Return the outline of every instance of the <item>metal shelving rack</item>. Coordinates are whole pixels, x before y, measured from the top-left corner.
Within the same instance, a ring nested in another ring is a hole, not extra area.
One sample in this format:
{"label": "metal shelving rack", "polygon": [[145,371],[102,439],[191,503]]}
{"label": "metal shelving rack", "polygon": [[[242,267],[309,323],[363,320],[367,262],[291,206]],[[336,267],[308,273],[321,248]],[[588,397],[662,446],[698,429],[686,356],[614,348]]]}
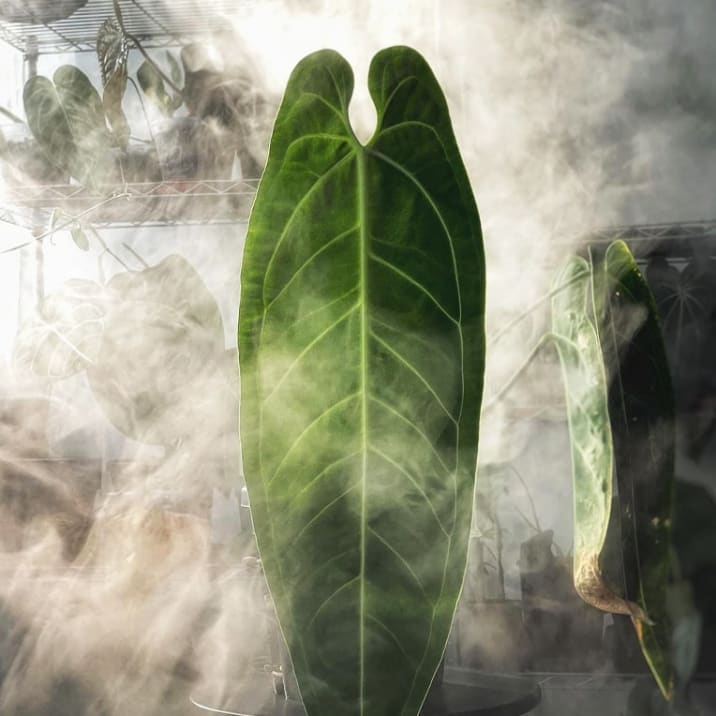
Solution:
{"label": "metal shelving rack", "polygon": [[689,245],[696,241],[703,243],[708,247],[712,255],[716,254],[716,220],[698,220],[700,221],[604,227],[589,234],[582,240],[592,245],[607,244],[616,240],[624,240],[629,244],[637,259],[658,252],[668,252],[672,255],[678,255],[687,251]]}
{"label": "metal shelving rack", "polygon": [[[209,33],[218,27],[223,13],[236,17],[257,4],[257,0],[212,0],[210,13],[207,4],[201,0],[173,0],[167,3],[156,0],[121,0],[121,8],[127,30],[141,41],[146,49],[152,49],[176,46]],[[105,19],[114,16],[113,0],[89,0],[89,2],[66,19],[54,22],[33,24],[0,22],[0,38],[21,52],[26,52],[30,43],[41,54],[58,54],[72,52],[94,52],[97,29]]]}
{"label": "metal shelving rack", "polygon": [[75,185],[32,185],[4,189],[0,205],[0,221],[32,229],[38,224],[49,225],[55,210],[68,217],[82,215],[82,220],[99,228],[120,228],[153,227],[184,224],[213,224],[246,223],[259,179],[215,180],[198,180],[174,180],[161,182],[131,183],[109,188],[104,192]]}
{"label": "metal shelving rack", "polygon": [[[199,177],[194,179],[173,178],[157,182],[129,183],[91,188],[74,183],[55,185],[37,183],[20,186],[0,183],[0,222],[27,229],[27,239],[13,245],[0,244],[0,254],[19,251],[20,284],[25,276],[33,277],[35,286],[34,304],[40,306],[44,300],[44,240],[52,231],[72,227],[78,220],[95,228],[118,229],[147,228],[192,225],[238,225],[246,223],[259,179],[208,179]],[[214,0],[209,4],[199,0],[120,0],[125,29],[140,41],[145,49],[176,47],[211,36],[222,23],[222,12],[239,21],[243,13],[257,4],[256,0]],[[96,52],[96,33],[104,20],[114,16],[113,0],[88,0],[86,5],[62,21],[35,24],[0,22],[0,39],[23,54],[29,77],[36,73],[38,56]],[[106,489],[106,462],[102,457],[101,488]],[[18,316],[22,311],[21,299],[18,305]]]}
{"label": "metal shelving rack", "polygon": [[[55,186],[42,185],[3,187],[0,193],[0,221],[29,229],[37,235],[50,225],[54,210],[71,216],[81,214],[84,221],[101,228],[158,227],[185,224],[221,224],[246,222],[259,179],[213,180],[192,179],[118,185],[95,192],[75,184]],[[235,19],[256,5],[258,0],[215,0],[210,4],[197,0],[120,0],[125,28],[148,49],[174,47],[209,36],[226,21],[221,16],[230,14]],[[114,17],[113,0],[89,0],[86,5],[63,20],[38,24],[0,22],[0,39],[24,54],[32,75],[38,55],[95,52],[97,30],[105,19]]]}

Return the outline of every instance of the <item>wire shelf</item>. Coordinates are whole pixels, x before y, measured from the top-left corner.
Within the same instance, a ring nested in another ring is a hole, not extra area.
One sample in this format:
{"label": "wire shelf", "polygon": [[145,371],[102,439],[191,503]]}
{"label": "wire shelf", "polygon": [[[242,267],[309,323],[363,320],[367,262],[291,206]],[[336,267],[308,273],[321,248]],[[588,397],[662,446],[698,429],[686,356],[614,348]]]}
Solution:
{"label": "wire shelf", "polygon": [[54,217],[55,224],[72,222],[73,218],[82,223],[109,228],[145,227],[188,224],[243,223],[247,221],[259,179],[215,180],[190,180],[176,179],[154,183],[130,183],[101,190],[92,190],[76,185],[68,185],[5,187],[0,195],[0,221],[28,228],[41,229],[51,226]]}
{"label": "wire shelf", "polygon": [[[127,30],[139,39],[146,49],[178,46],[226,25],[221,15],[229,15],[235,19],[258,4],[258,0],[156,0],[120,0],[123,17]],[[96,32],[106,18],[114,16],[113,0],[90,0],[87,4],[64,20],[39,24],[0,22],[0,39],[24,53],[31,48],[41,54],[55,54],[71,52],[95,52]]]}
{"label": "wire shelf", "polygon": [[589,233],[582,240],[582,244],[594,246],[607,244],[617,240],[622,240],[629,244],[636,258],[640,260],[656,253],[668,254],[672,258],[680,256],[691,256],[695,243],[699,243],[704,250],[716,255],[716,220],[701,220],[684,222],[605,227]]}

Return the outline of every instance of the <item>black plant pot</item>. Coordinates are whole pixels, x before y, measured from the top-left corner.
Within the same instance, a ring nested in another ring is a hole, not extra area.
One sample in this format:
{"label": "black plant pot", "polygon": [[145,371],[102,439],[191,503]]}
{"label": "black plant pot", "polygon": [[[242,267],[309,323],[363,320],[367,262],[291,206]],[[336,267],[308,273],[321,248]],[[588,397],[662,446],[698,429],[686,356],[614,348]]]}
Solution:
{"label": "black plant pot", "polygon": [[4,0],[0,5],[0,20],[13,23],[39,24],[58,21],[66,18],[85,5],[88,0]]}
{"label": "black plant pot", "polygon": [[[481,673],[469,670],[446,670],[445,681],[435,685],[431,690],[420,712],[420,716],[519,716],[527,713],[538,705],[541,699],[541,688],[530,679]],[[196,708],[192,713],[199,716],[213,713],[240,716],[306,716],[302,703],[271,693],[268,677],[258,679],[244,690],[238,689],[228,701],[216,706],[206,704],[200,695],[192,696],[192,703]]]}

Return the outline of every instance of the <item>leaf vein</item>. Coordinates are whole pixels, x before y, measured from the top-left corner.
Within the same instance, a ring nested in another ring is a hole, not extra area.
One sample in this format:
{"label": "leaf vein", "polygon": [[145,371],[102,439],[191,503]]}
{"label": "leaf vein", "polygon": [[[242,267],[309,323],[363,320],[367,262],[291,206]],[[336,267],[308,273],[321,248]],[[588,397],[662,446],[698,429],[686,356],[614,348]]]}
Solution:
{"label": "leaf vein", "polygon": [[382,400],[370,395],[370,399],[385,410],[391,413],[404,422],[422,438],[426,444],[431,450],[440,465],[449,476],[453,471],[445,463],[442,457],[437,451],[433,444],[424,432],[411,420],[406,416]]}
{"label": "leaf vein", "polygon": [[417,288],[452,322],[458,326],[460,325],[458,321],[425,286],[408,274],[396,266],[391,262],[386,260],[371,252],[370,256],[372,260],[386,267],[404,280]]}
{"label": "leaf vein", "polygon": [[293,542],[296,543],[312,525],[332,507],[341,500],[348,496],[353,491],[360,486],[360,482],[356,482],[328,503],[310,520],[304,525],[294,537]]}
{"label": "leaf vein", "polygon": [[270,485],[279,473],[291,453],[300,443],[309,431],[313,428],[322,420],[333,412],[360,395],[356,392],[342,399],[328,408],[324,410],[306,426],[294,441],[285,453],[278,466],[266,483]]}
{"label": "leaf vein", "polygon": [[265,306],[264,311],[267,313],[278,299],[283,295],[300,273],[304,270],[322,253],[334,244],[345,238],[355,231],[359,227],[355,226],[333,237],[320,247],[310,256],[293,272],[291,277],[272,300]]}
{"label": "leaf vein", "polygon": [[299,353],[276,383],[271,391],[263,401],[263,404],[267,403],[280,387],[286,378],[312,348],[332,331],[348,318],[361,306],[358,302],[328,326],[319,334]]}
{"label": "leaf vein", "polygon": [[457,426],[458,423],[456,419],[448,409],[428,380],[403,356],[385,341],[381,338],[371,329],[370,333],[374,340],[384,347],[395,359],[398,362],[415,375],[418,379],[427,389],[441,408],[447,417]]}
{"label": "leaf vein", "polygon": [[430,206],[439,222],[448,240],[451,256],[456,289],[459,305],[459,312],[458,319],[460,322],[462,317],[461,304],[461,299],[459,287],[459,275],[453,237],[441,213],[432,197],[425,187],[414,174],[394,160],[390,157],[372,148],[370,153],[386,163],[407,178],[413,184]]}
{"label": "leaf vein", "polygon": [[290,142],[285,151],[286,155],[290,151],[293,146],[302,141],[313,139],[328,139],[343,142],[350,144],[350,140],[345,136],[323,132],[318,132],[314,133],[309,133],[301,135]]}
{"label": "leaf vein", "polygon": [[433,503],[414,477],[400,465],[374,446],[371,449],[373,453],[393,466],[397,470],[403,474],[415,487],[428,505],[441,531],[449,538],[449,535],[439,516]]}
{"label": "leaf vein", "polygon": [[359,451],[355,451],[338,459],[326,466],[311,478],[307,484],[297,493],[296,498],[297,499],[308,490],[309,490],[314,483],[319,480],[332,469],[344,462],[351,460],[361,453]]}
{"label": "leaf vein", "polygon": [[273,251],[266,265],[265,276],[269,274],[279,250],[284,241],[293,222],[298,215],[300,210],[319,189],[346,160],[354,157],[355,151],[351,150],[337,161],[330,167],[316,180],[296,203],[287,219],[274,247]]}
{"label": "leaf vein", "polygon": [[402,642],[392,630],[380,620],[371,614],[367,614],[367,618],[374,623],[388,635],[398,648],[405,658],[412,670],[415,668],[415,662],[410,656],[402,643]]}
{"label": "leaf vein", "polygon": [[316,610],[307,624],[307,629],[311,628],[318,617],[321,611],[343,591],[351,587],[356,582],[360,579],[358,575],[339,586],[334,592],[325,599],[323,601]]}
{"label": "leaf vein", "polygon": [[434,604],[429,598],[426,590],[421,580],[415,572],[404,556],[399,553],[388,541],[373,528],[368,525],[367,529],[388,551],[392,553],[399,562],[404,566],[406,570],[411,576],[418,586],[428,602],[432,605]]}

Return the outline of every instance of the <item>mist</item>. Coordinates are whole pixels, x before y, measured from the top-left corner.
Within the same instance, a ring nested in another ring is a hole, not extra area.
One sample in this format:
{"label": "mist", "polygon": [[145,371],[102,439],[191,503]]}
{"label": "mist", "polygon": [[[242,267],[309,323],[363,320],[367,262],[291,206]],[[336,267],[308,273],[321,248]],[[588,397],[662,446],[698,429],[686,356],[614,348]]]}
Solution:
{"label": "mist", "polygon": [[[94,240],[90,253],[80,253],[65,230],[44,241],[46,312],[39,319],[33,308],[37,277],[18,271],[18,252],[0,255],[0,289],[7,316],[0,363],[0,563],[4,572],[0,585],[0,713],[10,715],[81,714],[124,716],[198,713],[190,699],[219,705],[257,676],[275,671],[282,658],[277,627],[257,563],[243,488],[237,421],[239,397],[236,344],[240,268],[245,223],[99,231],[113,255],[104,254],[98,276],[97,254],[105,252]],[[256,91],[267,101],[244,140],[252,157],[264,157],[271,120],[290,72],[302,57],[322,47],[337,49],[354,68],[356,83],[350,115],[361,141],[372,136],[376,116],[365,86],[370,60],[379,49],[396,44],[412,45],[427,58],[446,95],[457,139],[480,211],[487,255],[487,334],[494,336],[547,292],[561,262],[589,233],[606,226],[708,219],[716,215],[716,63],[716,6],[708,0],[638,0],[625,4],[610,0],[402,0],[395,2],[333,0],[252,3],[235,17],[226,17],[240,41],[232,48]],[[562,558],[571,550],[571,476],[562,392],[556,357],[547,351],[539,354],[513,389],[482,415],[480,469],[514,463],[498,477],[478,479],[475,537],[495,524],[508,535],[496,546],[501,577],[483,589],[482,598],[520,598],[521,544],[550,529]],[[524,361],[548,325],[548,301],[489,344],[485,401],[489,402]],[[487,638],[464,618],[457,626],[464,654],[475,653],[494,671],[514,666],[494,630]],[[144,110],[133,96],[125,104],[132,127],[146,121]],[[74,60],[99,84],[95,57],[77,56]],[[25,241],[22,231],[7,231],[1,248]],[[162,292],[134,276],[155,270]],[[41,57],[40,73],[51,74],[59,59]],[[589,668],[606,669],[610,658],[596,653]],[[3,96],[19,95],[3,85]]]}

